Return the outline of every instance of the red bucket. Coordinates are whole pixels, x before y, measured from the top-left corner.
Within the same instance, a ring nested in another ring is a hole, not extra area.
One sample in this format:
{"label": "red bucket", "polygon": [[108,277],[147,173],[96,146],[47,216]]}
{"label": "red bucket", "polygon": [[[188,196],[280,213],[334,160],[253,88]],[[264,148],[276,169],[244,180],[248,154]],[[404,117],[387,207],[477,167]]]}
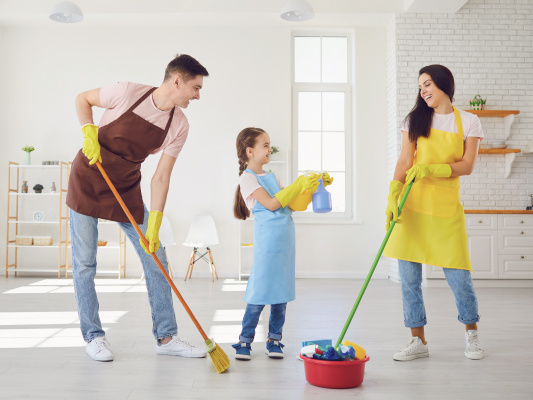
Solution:
{"label": "red bucket", "polygon": [[311,384],[318,387],[339,389],[352,388],[359,386],[363,381],[364,375],[365,363],[370,360],[367,354],[363,360],[339,361],[333,361],[319,360],[300,355],[300,357],[304,362],[306,380]]}

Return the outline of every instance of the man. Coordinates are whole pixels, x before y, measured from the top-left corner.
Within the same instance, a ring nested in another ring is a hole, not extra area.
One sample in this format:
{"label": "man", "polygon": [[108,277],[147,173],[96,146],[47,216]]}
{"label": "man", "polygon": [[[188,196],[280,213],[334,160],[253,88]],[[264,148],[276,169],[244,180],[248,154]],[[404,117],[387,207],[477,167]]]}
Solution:
{"label": "man", "polygon": [[[207,70],[193,57],[184,54],[178,56],[168,64],[162,84],[158,88],[134,83],[121,83],[81,93],[76,98],[76,109],[84,137],[83,147],[73,161],[66,202],[70,209],[70,218],[74,285],[82,335],[87,344],[86,352],[95,361],[113,361],[113,355],[101,325],[98,313],[99,306],[94,284],[96,266],[98,218],[116,221],[128,236],[141,260],[145,275],[153,323],[153,333],[157,341],[156,352],[160,354],[190,357],[206,357],[206,352],[177,337],[177,326],[172,303],[171,289],[149,253],[155,252],[168,272],[168,265],[164,249],[159,243],[158,235],[168,191],[172,169],[187,137],[189,124],[181,108],[187,108],[191,100],[199,99],[204,76],[208,76]],[[163,151],[151,183],[151,200],[149,213],[143,201],[140,188],[141,164],[148,156]],[[100,162],[149,242],[149,249],[145,248],[138,235],[95,165],[96,161]],[[98,126],[93,124],[92,106],[106,108]]]}

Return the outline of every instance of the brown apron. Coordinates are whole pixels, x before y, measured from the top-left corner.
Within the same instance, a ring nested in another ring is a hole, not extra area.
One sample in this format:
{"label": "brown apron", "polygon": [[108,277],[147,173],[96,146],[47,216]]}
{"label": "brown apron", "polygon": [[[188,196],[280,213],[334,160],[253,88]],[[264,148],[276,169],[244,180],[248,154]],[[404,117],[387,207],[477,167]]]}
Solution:
{"label": "brown apron", "polygon": [[[111,180],[138,224],[142,224],[144,217],[144,208],[140,186],[141,176],[141,165],[151,152],[161,147],[171,124],[174,113],[174,107],[171,111],[168,122],[164,130],[135,114],[133,110],[151,94],[157,88],[151,88],[129,109],[117,119],[99,129],[98,140],[101,147],[102,165]],[[120,206],[95,164],[89,166],[89,160],[80,149],[72,164],[69,181],[66,202],[69,207],[80,214],[120,222],[130,222]]]}

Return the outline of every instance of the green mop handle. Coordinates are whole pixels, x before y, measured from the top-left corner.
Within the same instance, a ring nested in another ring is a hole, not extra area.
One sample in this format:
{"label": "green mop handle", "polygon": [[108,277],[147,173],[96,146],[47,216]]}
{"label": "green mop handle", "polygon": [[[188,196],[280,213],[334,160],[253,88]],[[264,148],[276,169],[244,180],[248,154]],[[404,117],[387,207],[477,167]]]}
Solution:
{"label": "green mop handle", "polygon": [[[354,305],[349,316],[339,337],[335,346],[337,349],[343,339],[357,309],[372,276],[386,244],[397,221],[392,220],[389,228],[378,252],[375,258],[371,268],[361,289]],[[400,202],[398,209],[398,215],[400,215],[405,202],[413,184],[413,180],[408,185]]]}

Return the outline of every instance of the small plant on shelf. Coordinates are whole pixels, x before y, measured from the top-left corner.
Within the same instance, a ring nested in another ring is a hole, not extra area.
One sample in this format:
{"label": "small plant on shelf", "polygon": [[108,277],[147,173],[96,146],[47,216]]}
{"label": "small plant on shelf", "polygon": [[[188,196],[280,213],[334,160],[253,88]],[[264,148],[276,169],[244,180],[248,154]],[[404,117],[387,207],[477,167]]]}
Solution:
{"label": "small plant on shelf", "polygon": [[30,165],[31,164],[31,160],[30,153],[36,149],[32,146],[25,145],[27,146],[22,147],[22,150],[26,152],[26,160],[25,160],[26,165]]}
{"label": "small plant on shelf", "polygon": [[277,146],[271,146],[272,150],[272,153],[271,154],[273,155],[279,152],[279,147]]}
{"label": "small plant on shelf", "polygon": [[486,100],[488,99],[483,100],[480,95],[476,95],[473,100],[470,101],[470,104],[471,110],[484,110],[485,108]]}

